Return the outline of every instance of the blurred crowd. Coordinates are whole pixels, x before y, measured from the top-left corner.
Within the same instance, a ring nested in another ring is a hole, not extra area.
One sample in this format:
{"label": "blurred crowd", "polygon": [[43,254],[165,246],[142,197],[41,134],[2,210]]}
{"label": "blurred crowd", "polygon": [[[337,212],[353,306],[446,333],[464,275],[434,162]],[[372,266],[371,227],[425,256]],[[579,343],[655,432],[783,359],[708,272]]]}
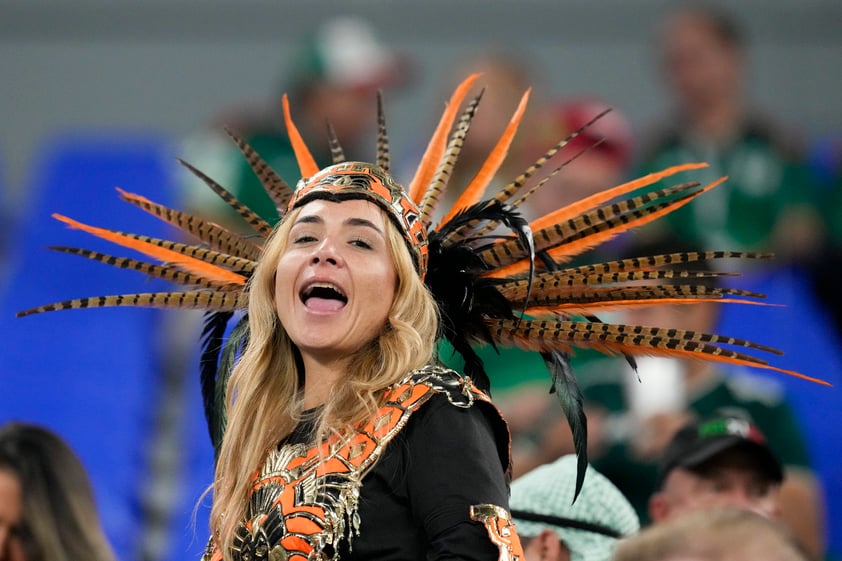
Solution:
{"label": "blurred crowd", "polygon": [[[639,357],[637,376],[622,359],[583,354],[572,359],[585,396],[591,464],[582,496],[571,502],[575,465],[571,434],[549,385],[543,361],[520,352],[483,349],[495,398],[513,430],[514,477],[511,506],[529,559],[702,559],[832,559],[842,543],[830,539],[842,513],[842,484],[832,467],[816,459],[823,435],[839,429],[831,422],[822,427],[792,383],[721,365]],[[817,142],[792,126],[799,116],[771,115],[749,93],[748,44],[744,29],[727,14],[697,6],[666,14],[656,36],[657,55],[671,106],[644,130],[635,130],[622,106],[622,91],[613,100],[587,95],[555,99],[551,92],[534,90],[517,138],[499,174],[500,181],[510,181],[561,138],[580,132],[546,169],[566,166],[523,205],[529,219],[632,178],[684,162],[708,162],[692,179],[707,183],[726,175],[729,181],[652,225],[600,247],[598,260],[677,251],[733,250],[776,254],[775,261],[760,261],[735,282],[749,289],[773,287],[782,278],[810,311],[791,310],[780,322],[799,322],[795,332],[809,340],[820,330],[830,349],[805,346],[791,364],[832,369],[842,340],[839,257],[842,253],[842,142]],[[325,148],[314,156],[320,166],[330,163],[328,121],[349,158],[370,159],[376,142],[376,91],[384,90],[387,101],[424,78],[407,53],[398,53],[384,45],[364,20],[339,17],[316,30],[293,56],[292,71],[269,102],[227,108],[183,142],[179,153],[273,223],[279,215],[225,129],[245,139],[283,177],[295,182],[298,170],[283,124],[280,93],[287,93],[299,128],[310,146]],[[466,185],[490,151],[525,91],[537,81],[537,70],[510,51],[490,52],[485,57],[454,61],[454,75],[481,72],[476,89],[484,88],[482,105],[468,135],[450,185]],[[22,478],[2,441],[19,426],[0,431],[0,502],[7,491],[17,497],[16,518],[0,503],[0,560],[36,560],[38,526],[33,484],[8,482],[9,474]],[[626,323],[718,332],[743,320],[712,304],[635,309],[622,318]],[[4,313],[42,302],[14,302],[10,286],[21,281],[16,246],[28,218],[12,216],[4,204],[0,216],[10,227],[0,229],[0,291]],[[181,206],[237,230],[244,227],[236,215],[194,178],[180,172],[172,182]],[[189,338],[200,333],[200,317],[166,329],[179,344],[154,346],[169,366],[194,373]],[[187,523],[175,504],[157,496],[145,496],[145,515],[158,511],[157,526]],[[149,452],[144,490],[173,466]],[[410,176],[423,146],[393,162],[400,180]],[[186,431],[163,413],[154,420],[175,432]],[[838,381],[839,372],[824,370],[810,374]],[[156,393],[157,408],[179,407]],[[748,324],[752,329],[771,329],[762,319]],[[211,482],[205,479],[190,483],[200,491]],[[417,111],[436,115],[439,105]],[[99,558],[111,559],[107,545]]]}

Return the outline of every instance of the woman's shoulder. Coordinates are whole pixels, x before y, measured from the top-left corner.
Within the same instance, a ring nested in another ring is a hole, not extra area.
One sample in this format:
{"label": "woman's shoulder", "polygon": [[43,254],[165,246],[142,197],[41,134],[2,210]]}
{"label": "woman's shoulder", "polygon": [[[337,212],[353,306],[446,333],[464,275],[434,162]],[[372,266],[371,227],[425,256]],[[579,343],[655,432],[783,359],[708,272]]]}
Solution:
{"label": "woman's shoulder", "polygon": [[483,440],[490,437],[504,467],[508,468],[510,435],[507,424],[499,411],[487,395],[476,388],[471,379],[451,369],[437,365],[430,365],[412,372],[395,386],[399,394],[411,394],[424,387],[425,398],[413,415],[405,438],[409,440],[421,439],[440,442],[444,441]]}
{"label": "woman's shoulder", "polygon": [[450,368],[440,365],[427,365],[421,368],[413,370],[391,388],[389,394],[393,398],[400,398],[407,395],[407,392],[423,392],[428,399],[436,395],[440,395],[452,405],[459,408],[471,408],[476,401],[490,402],[490,397],[477,388],[471,379]]}

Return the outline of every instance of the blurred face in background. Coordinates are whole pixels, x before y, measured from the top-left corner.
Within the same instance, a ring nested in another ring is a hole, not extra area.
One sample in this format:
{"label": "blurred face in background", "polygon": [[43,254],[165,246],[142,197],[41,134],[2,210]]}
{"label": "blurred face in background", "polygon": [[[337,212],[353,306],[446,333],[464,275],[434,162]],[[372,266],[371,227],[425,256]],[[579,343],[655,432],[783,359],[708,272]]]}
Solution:
{"label": "blurred face in background", "polygon": [[740,47],[730,43],[718,32],[714,23],[702,14],[688,12],[675,15],[668,20],[661,37],[662,62],[665,79],[681,110],[691,114],[727,99],[738,98],[742,95],[743,62]]}
{"label": "blurred face in background", "polygon": [[23,549],[23,545],[19,536],[19,526],[22,515],[22,491],[20,483],[16,475],[8,470],[0,468],[0,561],[27,561]]}
{"label": "blurred face in background", "polygon": [[665,479],[661,490],[653,496],[650,506],[650,513],[654,522],[660,522],[684,513],[706,508],[732,506],[751,511],[768,518],[780,517],[780,484],[770,479],[756,457],[746,450],[734,448],[719,454],[702,465],[692,469],[679,467],[672,469]]}
{"label": "blurred face in background", "polygon": [[376,123],[376,90],[371,88],[357,88],[339,85],[323,84],[312,88],[309,98],[305,102],[304,112],[312,116],[314,130],[324,131],[326,121],[332,125],[340,142],[349,150],[355,147],[365,136],[372,131]]}

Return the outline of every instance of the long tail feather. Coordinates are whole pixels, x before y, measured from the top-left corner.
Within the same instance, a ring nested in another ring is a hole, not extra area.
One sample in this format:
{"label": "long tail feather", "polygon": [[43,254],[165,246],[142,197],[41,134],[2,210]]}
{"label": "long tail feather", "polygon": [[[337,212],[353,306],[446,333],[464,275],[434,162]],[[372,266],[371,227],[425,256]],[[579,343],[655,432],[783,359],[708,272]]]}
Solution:
{"label": "long tail feather", "polygon": [[229,136],[237,145],[245,157],[250,167],[273,202],[280,217],[286,212],[287,205],[293,194],[293,190],[287,182],[277,174],[253,148],[242,139],[226,128],[225,131]]}
{"label": "long tail feather", "polygon": [[328,121],[326,125],[327,129],[327,133],[331,155],[332,164],[338,164],[346,161],[346,156],[332,124]]}
{"label": "long tail feather", "polygon": [[74,228],[82,230],[95,236],[125,247],[132,249],[165,262],[175,263],[186,270],[210,279],[214,279],[222,283],[231,283],[244,284],[247,279],[243,276],[205,262],[153,244],[147,243],[134,237],[126,236],[118,232],[96,227],[90,226],[58,214],[53,214],[52,216]]}
{"label": "long tail feather", "polygon": [[512,320],[490,320],[489,327],[497,344],[513,345],[529,350],[537,351],[560,350],[567,353],[574,347],[587,347],[609,354],[620,353],[658,355],[700,359],[773,370],[825,385],[830,385],[822,380],[804,375],[800,373],[771,366],[763,359],[718,346],[724,344],[782,354],[770,348],[745,340],[705,333],[663,328],[568,321],[538,321],[524,320],[519,323]]}
{"label": "long tail feather", "polygon": [[419,207],[421,219],[429,223],[441,197],[446,190],[454,166],[458,158],[482,95],[481,91],[468,105],[462,115],[451,137],[446,150],[441,160],[434,176],[428,188],[423,197]]}
{"label": "long tail feather", "polygon": [[230,231],[216,224],[208,222],[194,215],[176,210],[154,202],[142,196],[118,189],[122,199],[175,226],[216,250],[234,256],[255,261],[259,258],[262,251],[261,247]]}
{"label": "long tail feather", "polygon": [[511,182],[502,188],[493,198],[501,203],[505,203],[526,184],[526,182],[563,148],[596,121],[611,110],[605,110],[596,116],[584,125],[557,143],[543,154],[538,159],[516,178]]}
{"label": "long tail feather", "polygon": [[255,261],[238,257],[215,251],[203,246],[187,244],[126,232],[114,231],[125,237],[160,247],[215,266],[224,268],[247,277],[253,272],[257,265]]}
{"label": "long tail feather", "polygon": [[[538,273],[534,278],[534,289],[536,298],[562,292],[590,288],[608,284],[613,285],[623,282],[671,279],[681,279],[685,280],[718,278],[725,276],[736,276],[738,273],[695,271],[634,271],[616,272],[609,274],[584,274],[580,273],[566,274],[551,272]],[[524,289],[527,284],[527,279],[516,278],[501,283],[498,288],[503,295],[512,300],[519,300],[525,297]]]}
{"label": "long tail feather", "polygon": [[[739,296],[747,298],[763,298],[762,294],[754,292],[728,288],[710,288],[698,285],[662,285],[655,286],[561,287],[534,293],[528,303],[530,309],[546,307],[556,311],[571,309],[579,309],[583,306],[592,305],[607,305],[615,307],[637,302],[642,304],[663,303],[687,303],[716,301],[721,302],[733,302],[745,304],[757,304],[755,300],[738,299],[734,300],[725,298],[727,296]],[[519,298],[512,298],[514,306],[527,304]]]}
{"label": "long tail feather", "polygon": [[177,283],[181,285],[220,290],[242,290],[243,286],[239,283],[224,283],[187,272],[176,268],[148,263],[131,258],[119,257],[95,251],[80,248],[59,246],[48,246],[52,251],[76,255],[98,262],[124,269],[134,270],[151,277]]}
{"label": "long tail feather", "polygon": [[[560,269],[557,274],[566,277],[581,275],[588,277],[592,275],[609,275],[647,271],[654,271],[667,266],[703,261],[722,259],[756,259],[760,260],[774,258],[773,253],[722,251],[709,251],[707,252],[681,252],[629,258],[570,268]],[[734,273],[714,273],[718,275],[730,275]],[[689,275],[690,271],[678,271],[679,274],[685,273]],[[540,281],[540,274],[536,280]]]}
{"label": "long tail feather", "polygon": [[[536,251],[544,251],[557,262],[563,262],[626,231],[646,224],[685,205],[695,198],[720,184],[726,178],[722,178],[700,189],[695,182],[652,192],[593,210],[567,221],[535,232]],[[483,258],[500,267],[489,276],[513,276],[528,267],[528,263],[515,263],[526,256],[519,256],[516,244],[509,241],[496,244],[483,251]],[[501,268],[513,263],[511,267]]]}
{"label": "long tail feather", "polygon": [[202,309],[214,311],[233,311],[247,307],[248,297],[244,292],[218,291],[203,291],[148,293],[113,295],[82,298],[53,303],[28,309],[17,313],[16,317],[23,317],[39,313],[75,309],[111,307],[148,307],[172,309]]}
{"label": "long tail feather", "polygon": [[[465,222],[457,229],[452,229],[448,235],[448,240],[454,242],[461,240],[472,239],[478,239],[497,229],[499,224],[492,221],[476,221]],[[513,210],[517,209],[523,201],[531,194],[544,185],[565,167],[571,163],[583,153],[587,151],[587,149],[578,153],[564,162],[553,170],[552,172],[540,180],[538,184],[529,189],[525,194],[510,203],[503,204],[496,200],[490,198],[489,202],[500,204],[504,207]]]}
{"label": "long tail feather", "polygon": [[249,226],[264,238],[268,238],[272,231],[272,226],[249,208],[238,200],[234,195],[224,188],[211,178],[184,160],[179,157],[178,161],[213,190],[216,194],[243,218]]}
{"label": "long tail feather", "polygon": [[651,173],[645,176],[595,194],[550,213],[533,221],[531,225],[535,231],[542,229],[559,222],[568,220],[579,214],[593,209],[606,202],[634,191],[681,172],[709,167],[707,163],[688,163],[670,167],[658,172]]}
{"label": "long tail feather", "polygon": [[378,90],[377,95],[377,122],[378,126],[377,141],[377,149],[376,164],[385,171],[389,172],[391,162],[388,135],[383,104],[383,100],[382,91]]}

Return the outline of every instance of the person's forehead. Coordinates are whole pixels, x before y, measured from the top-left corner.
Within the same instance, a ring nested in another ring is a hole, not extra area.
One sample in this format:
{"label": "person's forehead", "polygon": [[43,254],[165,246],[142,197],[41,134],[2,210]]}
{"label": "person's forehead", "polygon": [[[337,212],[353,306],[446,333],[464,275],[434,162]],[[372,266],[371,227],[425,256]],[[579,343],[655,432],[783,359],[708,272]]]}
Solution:
{"label": "person's forehead", "polygon": [[716,457],[700,466],[679,468],[684,471],[691,477],[701,481],[730,481],[736,483],[772,484],[773,480],[759,460],[747,454],[739,454],[735,455],[725,454],[721,459]]}
{"label": "person's forehead", "polygon": [[317,217],[324,223],[334,222],[345,223],[352,218],[359,218],[367,220],[378,226],[382,229],[385,223],[384,213],[376,203],[363,199],[351,199],[339,201],[331,201],[323,199],[316,199],[303,205],[295,223],[300,223],[311,217]]}

